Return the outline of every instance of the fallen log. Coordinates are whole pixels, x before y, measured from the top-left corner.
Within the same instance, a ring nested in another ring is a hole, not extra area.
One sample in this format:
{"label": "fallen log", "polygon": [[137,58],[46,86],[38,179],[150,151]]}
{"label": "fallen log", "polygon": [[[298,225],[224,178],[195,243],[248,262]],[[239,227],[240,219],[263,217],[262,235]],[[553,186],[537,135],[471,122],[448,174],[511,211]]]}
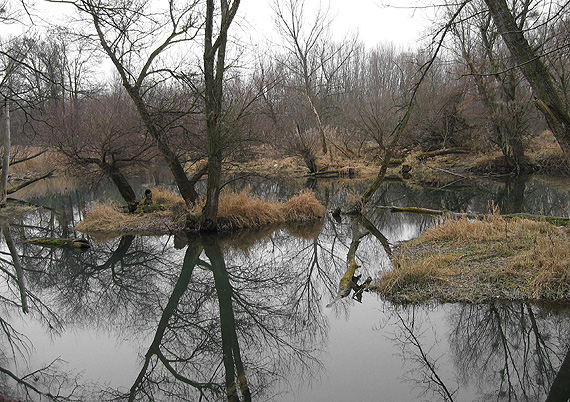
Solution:
{"label": "fallen log", "polygon": [[345,169],[333,170],[320,170],[312,173],[308,173],[300,177],[322,178],[341,177],[346,177],[353,178],[356,174],[355,169],[351,168],[343,168]]}
{"label": "fallen log", "polygon": [[466,154],[471,152],[471,148],[460,147],[456,147],[454,148],[449,148],[432,151],[427,152],[423,152],[415,157],[419,160],[424,160],[432,157],[445,155],[452,154]]}
{"label": "fallen log", "polygon": [[11,188],[7,190],[7,194],[12,194],[23,188],[32,184],[38,181],[48,178],[52,176],[55,170],[51,170],[45,174],[35,178],[26,181],[15,187]]}
{"label": "fallen log", "polygon": [[[431,209],[416,207],[381,206],[377,207],[378,208],[388,209],[392,212],[400,212],[433,215],[447,215],[459,217],[476,218],[480,218],[492,215],[491,214],[479,213],[465,213]],[[555,225],[564,226],[570,226],[570,218],[521,213],[514,213],[512,214],[499,214],[503,218],[522,218],[534,220],[542,220]]]}
{"label": "fallen log", "polygon": [[302,177],[317,177],[321,178],[338,177],[340,176],[340,171],[338,170],[326,170],[322,171],[319,171],[303,175]]}
{"label": "fallen log", "polygon": [[32,238],[34,239],[29,239],[25,242],[44,247],[65,248],[70,248],[85,249],[91,247],[88,241],[84,239],[72,239],[50,238]]}

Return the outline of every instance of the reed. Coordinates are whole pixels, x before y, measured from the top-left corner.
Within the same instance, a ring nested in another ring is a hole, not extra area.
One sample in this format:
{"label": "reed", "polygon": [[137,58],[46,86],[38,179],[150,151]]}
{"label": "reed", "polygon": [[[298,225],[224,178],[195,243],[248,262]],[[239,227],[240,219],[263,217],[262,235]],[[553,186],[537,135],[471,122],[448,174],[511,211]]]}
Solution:
{"label": "reed", "polygon": [[247,189],[240,192],[228,192],[220,196],[220,200],[218,218],[221,229],[226,230],[233,230],[289,222],[302,222],[317,219],[324,217],[325,209],[316,198],[312,192],[303,191],[286,202],[282,203],[274,200],[264,200],[258,197],[251,195]]}
{"label": "reed", "polygon": [[[198,230],[203,205],[199,204],[190,212],[181,197],[173,192],[163,188],[156,188],[151,190],[153,195],[153,204],[150,208],[146,206],[139,209],[133,214],[124,213],[122,208],[112,203],[94,203],[85,213],[85,219],[79,224],[75,229],[88,234],[99,233],[111,234],[116,233],[139,233],[143,234],[166,233],[183,229]],[[311,192],[303,191],[286,202],[282,203],[274,200],[265,200],[250,194],[247,189],[240,192],[225,192],[220,196],[218,218],[220,230],[225,231],[249,228],[254,228],[269,225],[295,222],[300,223],[323,218],[325,214],[325,209]]]}

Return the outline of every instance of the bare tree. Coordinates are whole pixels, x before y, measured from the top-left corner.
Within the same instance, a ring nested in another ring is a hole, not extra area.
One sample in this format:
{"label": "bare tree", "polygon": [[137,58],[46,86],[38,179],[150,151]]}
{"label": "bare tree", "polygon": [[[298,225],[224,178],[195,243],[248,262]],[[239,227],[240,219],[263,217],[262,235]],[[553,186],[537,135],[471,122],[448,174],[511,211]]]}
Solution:
{"label": "bare tree", "polygon": [[[457,41],[457,46],[471,76],[484,107],[489,124],[490,140],[501,149],[508,168],[519,172],[528,170],[530,166],[525,154],[525,140],[528,136],[529,120],[530,112],[528,108],[528,90],[522,79],[513,59],[507,54],[489,14],[480,11],[484,5],[471,2],[466,10],[462,23],[456,25],[452,31]],[[518,25],[523,29],[529,24],[529,1],[525,1],[518,5],[519,13]]]}
{"label": "bare tree", "polygon": [[346,96],[342,108],[343,115],[350,123],[349,127],[357,132],[368,141],[373,141],[383,154],[389,140],[390,129],[396,125],[401,115],[402,106],[406,103],[406,97],[412,72],[409,67],[411,63],[407,55],[398,53],[393,46],[378,46],[372,50],[368,52],[362,46],[355,54],[356,58],[352,62],[352,67],[345,76],[345,84]]}
{"label": "bare tree", "polygon": [[59,105],[50,109],[50,132],[45,141],[66,157],[65,161],[71,173],[84,175],[88,172],[88,177],[97,177],[101,174],[113,182],[127,204],[129,211],[133,212],[138,204],[135,193],[125,173],[127,169],[148,164],[156,155],[153,141],[146,132],[138,114],[124,92],[118,89],[119,93],[112,93],[100,96],[96,99],[86,98],[74,101],[75,107]]}
{"label": "bare tree", "polygon": [[[221,187],[221,179],[223,155],[222,137],[224,132],[224,128],[221,118],[223,107],[224,74],[226,69],[226,51],[229,29],[239,7],[240,0],[219,0],[219,23],[215,24],[216,8],[214,0],[207,0],[204,43],[204,92],[207,141],[208,173],[206,196],[206,203],[203,210],[201,226],[202,231],[217,231],[217,219],[219,198]],[[219,30],[214,32],[216,24]]]}
{"label": "bare tree", "polygon": [[16,99],[19,95],[19,83],[16,76],[21,69],[24,62],[25,54],[25,49],[17,44],[15,41],[9,41],[0,52],[2,57],[0,88],[0,93],[3,98],[4,104],[4,119],[5,121],[3,133],[3,146],[2,171],[0,181],[0,207],[6,206],[9,169],[11,156],[11,116],[10,118],[11,99]]}
{"label": "bare tree", "polygon": [[5,125],[5,129],[3,137],[3,147],[2,170],[0,184],[0,207],[6,207],[7,199],[8,176],[10,163],[11,143],[11,132],[10,109],[10,104],[7,97],[5,99],[4,109]]}
{"label": "bare tree", "polygon": [[188,179],[180,157],[172,148],[168,142],[167,131],[169,126],[160,120],[166,116],[159,111],[154,110],[152,100],[149,96],[155,86],[173,76],[177,76],[176,66],[169,66],[161,63],[175,45],[193,40],[198,34],[200,27],[198,1],[181,4],[175,0],[169,0],[165,9],[157,9],[148,1],[130,0],[126,2],[115,1],[103,2],[88,0],[53,0],[51,1],[73,4],[79,11],[88,16],[95,30],[95,36],[103,50],[111,61],[121,80],[123,85],[133,102],[145,126],[165,160],[177,184],[180,193],[189,206],[199,198],[194,186],[203,172]]}
{"label": "bare tree", "polygon": [[[485,0],[494,21],[509,50],[526,77],[532,88],[535,96],[535,104],[545,117],[548,124],[559,144],[566,158],[568,164],[570,165],[570,113],[568,108],[553,82],[553,76],[540,53],[530,44],[521,26],[517,24],[514,11],[509,8],[505,0]],[[556,7],[556,15],[564,15],[567,11],[568,3]]]}
{"label": "bare tree", "polygon": [[360,198],[351,204],[349,210],[352,213],[360,213],[362,206],[369,202],[384,180],[387,170],[389,162],[392,157],[410,118],[416,102],[416,97],[420,87],[431,68],[437,60],[438,55],[443,45],[443,43],[449,31],[456,22],[457,17],[465,6],[466,2],[459,4],[448,22],[437,34],[434,38],[432,45],[433,49],[427,61],[420,66],[418,73],[419,77],[411,85],[409,98],[405,111],[392,131],[390,143],[386,150],[378,173],[375,179],[364,192]]}
{"label": "bare tree", "polygon": [[306,21],[305,0],[286,0],[284,1],[274,1],[273,6],[279,29],[286,42],[286,50],[291,58],[286,64],[291,72],[300,78],[305,96],[313,114],[322,142],[322,153],[327,153],[327,141],[319,113],[316,107],[315,92],[315,81],[319,66],[318,56],[320,49],[327,37],[331,21],[327,9],[318,8],[313,19],[308,24]]}

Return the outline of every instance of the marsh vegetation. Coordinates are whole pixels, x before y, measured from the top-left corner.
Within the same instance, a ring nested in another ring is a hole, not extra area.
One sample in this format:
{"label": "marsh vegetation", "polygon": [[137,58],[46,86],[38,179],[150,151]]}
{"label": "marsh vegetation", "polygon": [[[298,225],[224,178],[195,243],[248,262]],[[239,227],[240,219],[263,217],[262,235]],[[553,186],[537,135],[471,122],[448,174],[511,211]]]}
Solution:
{"label": "marsh vegetation", "polygon": [[[568,230],[570,151],[568,2],[480,0],[439,3],[431,32],[414,49],[402,49],[387,43],[369,46],[355,36],[338,39],[328,9],[303,0],[272,0],[279,46],[253,44],[238,0],[155,1],[121,0],[53,0],[43,3],[0,1],[0,24],[18,28],[17,34],[0,39],[0,94],[3,108],[0,189],[0,339],[0,397],[30,401],[293,400],[295,388],[303,400],[378,399],[379,394],[391,400],[568,400],[570,263]],[[544,219],[523,219],[516,214],[541,214]]]}
{"label": "marsh vegetation", "polygon": [[465,302],[476,303],[501,301],[568,302],[570,295],[570,239],[567,227],[559,227],[545,221],[538,221],[522,218],[506,218],[495,213],[481,219],[447,218],[440,224],[429,229],[418,238],[401,246],[394,260],[394,269],[385,273],[374,287],[391,299],[401,302],[421,302],[434,299],[446,302]]}

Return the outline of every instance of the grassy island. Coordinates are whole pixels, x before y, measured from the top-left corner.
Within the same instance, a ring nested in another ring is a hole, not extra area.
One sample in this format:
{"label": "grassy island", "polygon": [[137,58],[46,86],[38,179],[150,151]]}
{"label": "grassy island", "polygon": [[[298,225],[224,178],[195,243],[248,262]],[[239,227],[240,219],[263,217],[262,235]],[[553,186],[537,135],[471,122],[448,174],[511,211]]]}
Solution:
{"label": "grassy island", "polygon": [[[109,203],[102,204],[97,203],[85,211],[85,218],[75,229],[81,232],[92,235],[107,236],[127,233],[136,234],[157,234],[172,233],[184,230],[195,231],[199,230],[199,225],[202,205],[198,204],[191,211],[187,208],[182,198],[169,190],[158,188],[152,190],[153,198],[153,205],[142,205],[133,213],[125,213],[120,206]],[[316,198],[312,192],[303,191],[285,202],[281,202],[273,200],[265,200],[250,194],[245,190],[239,193],[233,192],[223,193],[220,198],[218,222],[220,231],[228,231],[289,222],[303,222],[323,218],[326,212],[324,207]]]}
{"label": "grassy island", "polygon": [[418,238],[404,244],[398,249],[393,260],[393,271],[384,273],[373,287],[392,301],[417,303],[434,299],[444,302],[467,302],[476,303],[503,300],[507,301],[570,302],[570,239],[568,228],[555,226],[547,222],[518,218],[509,219],[494,213],[483,219],[448,219],[441,224],[428,230]]}

